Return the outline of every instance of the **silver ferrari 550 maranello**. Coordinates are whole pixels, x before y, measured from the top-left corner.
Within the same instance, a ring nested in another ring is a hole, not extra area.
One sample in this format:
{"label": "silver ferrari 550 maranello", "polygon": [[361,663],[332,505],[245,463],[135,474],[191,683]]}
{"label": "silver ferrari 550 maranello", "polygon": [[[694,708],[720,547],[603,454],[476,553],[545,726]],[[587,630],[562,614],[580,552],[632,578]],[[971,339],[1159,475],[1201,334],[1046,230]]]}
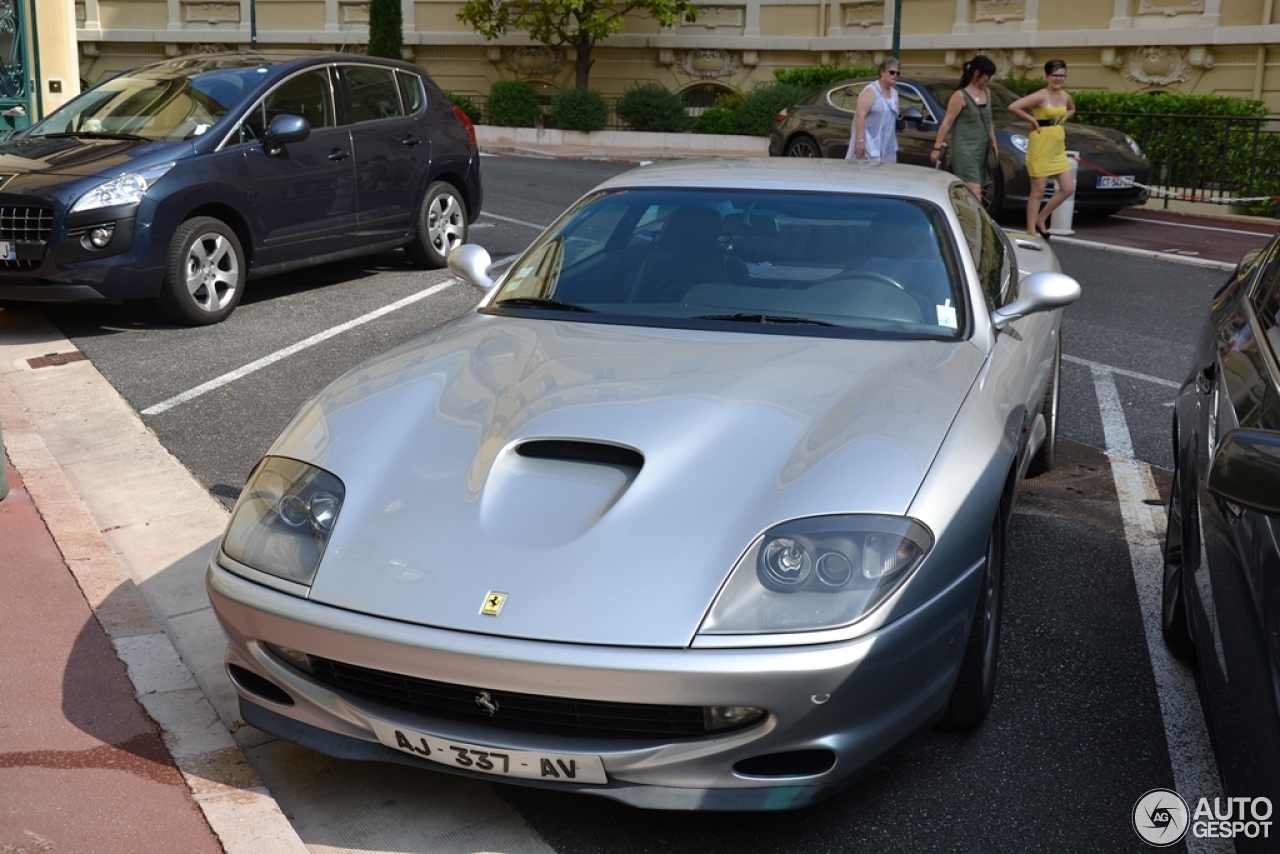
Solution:
{"label": "silver ferrari 550 maranello", "polygon": [[809,804],[848,786],[921,729],[978,727],[993,704],[1000,632],[1004,531],[1024,475],[1052,466],[1057,418],[1061,310],[1081,293],[1038,238],[1005,234],[954,176],[917,167],[818,160],[741,160],[648,165],[607,181],[572,206],[494,283],[483,248],[462,245],[449,257],[453,271],[487,291],[475,310],[354,368],[303,407],[253,472],[206,573],[209,595],[230,641],[226,664],[247,723],[320,752],[609,797],[644,808],[783,809]]}

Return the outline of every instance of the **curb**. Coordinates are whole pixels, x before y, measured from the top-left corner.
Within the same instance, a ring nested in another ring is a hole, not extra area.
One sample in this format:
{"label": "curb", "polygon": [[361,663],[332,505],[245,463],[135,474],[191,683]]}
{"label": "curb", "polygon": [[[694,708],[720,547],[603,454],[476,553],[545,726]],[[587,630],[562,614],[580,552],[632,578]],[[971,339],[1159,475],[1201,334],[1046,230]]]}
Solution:
{"label": "curb", "polygon": [[[111,387],[88,361],[41,368],[38,376],[24,359],[53,352],[75,352],[74,346],[52,329],[40,338],[0,347],[0,412],[6,425],[6,451],[95,616],[126,668],[137,700],[160,728],[166,747],[210,827],[227,854],[302,854],[308,850],[259,778],[178,650],[181,643],[180,625],[185,625],[192,613],[163,615],[140,587],[136,568],[110,543],[104,533],[124,526],[101,527],[64,471],[67,463],[47,444],[38,422],[53,418],[66,421],[67,411],[41,410],[40,375],[70,371],[85,394],[79,402],[92,395],[91,386]],[[147,537],[166,538],[165,520],[158,519]],[[134,414],[134,433],[149,433]],[[124,438],[127,444],[139,445],[136,435]],[[172,466],[180,465],[165,453]]]}

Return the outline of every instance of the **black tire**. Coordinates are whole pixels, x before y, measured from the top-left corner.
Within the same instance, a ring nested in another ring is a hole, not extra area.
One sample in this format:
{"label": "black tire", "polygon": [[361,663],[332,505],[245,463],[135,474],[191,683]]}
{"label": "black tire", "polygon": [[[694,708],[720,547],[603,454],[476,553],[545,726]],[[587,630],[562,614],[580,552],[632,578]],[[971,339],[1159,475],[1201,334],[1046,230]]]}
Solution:
{"label": "black tire", "polygon": [[788,142],[785,152],[785,157],[819,158],[822,156],[819,148],[816,142],[813,138],[806,135],[799,135]]}
{"label": "black tire", "polygon": [[998,665],[999,643],[1003,596],[1004,550],[1004,524],[999,512],[989,535],[986,565],[976,607],[959,674],[941,726],[952,731],[972,731],[983,723],[993,703]]}
{"label": "black tire", "polygon": [[1002,169],[998,166],[989,172],[987,181],[984,183],[982,203],[988,214],[995,218],[999,216],[1003,210],[1004,202],[1004,191],[1003,187],[1004,181]]}
{"label": "black tire", "polygon": [[1032,477],[1046,473],[1053,469],[1056,463],[1056,446],[1060,392],[1061,342],[1061,330],[1059,330],[1054,359],[1041,408],[1041,413],[1045,419],[1046,433],[1045,438],[1028,465],[1027,476]]}
{"label": "black tire", "polygon": [[468,217],[466,203],[461,194],[453,185],[443,181],[436,181],[429,186],[425,194],[418,213],[414,237],[406,247],[407,256],[416,265],[433,269],[446,267],[449,251],[466,242],[468,230]]}
{"label": "black tire", "polygon": [[1194,545],[1198,535],[1195,531],[1195,510],[1188,508],[1183,496],[1181,475],[1176,469],[1171,490],[1166,535],[1163,551],[1164,563],[1162,605],[1162,633],[1165,644],[1172,655],[1185,661],[1195,662],[1195,648],[1187,606],[1186,554],[1189,546]]}
{"label": "black tire", "polygon": [[209,217],[195,217],[182,223],[172,238],[164,278],[157,301],[161,311],[169,321],[185,325],[200,326],[221,322],[235,310],[242,296],[247,272],[243,249],[234,231],[220,220]]}

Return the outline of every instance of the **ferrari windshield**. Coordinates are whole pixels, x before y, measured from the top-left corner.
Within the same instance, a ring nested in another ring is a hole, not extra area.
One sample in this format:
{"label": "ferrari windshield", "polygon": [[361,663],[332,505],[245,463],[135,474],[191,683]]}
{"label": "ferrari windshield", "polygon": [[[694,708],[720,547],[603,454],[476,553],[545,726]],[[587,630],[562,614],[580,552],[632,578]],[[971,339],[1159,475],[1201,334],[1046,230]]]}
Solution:
{"label": "ferrari windshield", "polygon": [[203,59],[178,60],[112,78],[85,92],[35,126],[29,135],[36,136],[57,134],[137,138],[153,141],[180,141],[201,135],[241,102],[246,91],[255,86],[268,69],[261,61],[246,57],[217,60]]}
{"label": "ferrari windshield", "polygon": [[608,192],[589,198],[571,210],[519,260],[490,308],[494,310],[562,311],[565,318],[590,322],[641,322],[646,325],[697,326],[731,324],[801,334],[839,334],[843,330],[868,330],[912,337],[957,338],[964,332],[965,308],[958,269],[941,213],[927,205],[896,198],[830,193],[662,188]]}

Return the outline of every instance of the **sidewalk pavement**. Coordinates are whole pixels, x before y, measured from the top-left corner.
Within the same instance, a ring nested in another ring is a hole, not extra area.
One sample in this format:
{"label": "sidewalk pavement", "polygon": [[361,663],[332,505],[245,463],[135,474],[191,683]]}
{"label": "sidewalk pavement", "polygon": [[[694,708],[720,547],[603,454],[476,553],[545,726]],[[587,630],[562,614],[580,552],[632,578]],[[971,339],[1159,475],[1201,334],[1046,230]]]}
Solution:
{"label": "sidewalk pavement", "polygon": [[[225,511],[158,442],[88,361],[39,359],[51,353],[77,355],[76,347],[51,326],[9,323],[0,310],[0,413],[12,493],[0,503],[0,577],[7,591],[0,604],[0,852],[226,852],[230,854],[301,854],[308,849],[246,758],[261,762],[274,745],[236,718],[235,696],[214,653],[222,639],[199,580],[206,557],[226,521]],[[499,153],[627,161],[731,153],[673,148],[678,141],[648,146],[629,138],[624,148],[535,141],[485,142],[485,151]],[[518,817],[496,829],[497,843],[468,850],[545,851],[534,839],[524,843]],[[451,814],[440,821],[450,835],[464,838],[457,824],[466,806],[441,799]],[[1151,208],[1139,217],[1168,222],[1184,214]],[[1260,242],[1275,229],[1272,220],[1250,220]],[[1103,248],[1146,250],[1082,240]]]}

